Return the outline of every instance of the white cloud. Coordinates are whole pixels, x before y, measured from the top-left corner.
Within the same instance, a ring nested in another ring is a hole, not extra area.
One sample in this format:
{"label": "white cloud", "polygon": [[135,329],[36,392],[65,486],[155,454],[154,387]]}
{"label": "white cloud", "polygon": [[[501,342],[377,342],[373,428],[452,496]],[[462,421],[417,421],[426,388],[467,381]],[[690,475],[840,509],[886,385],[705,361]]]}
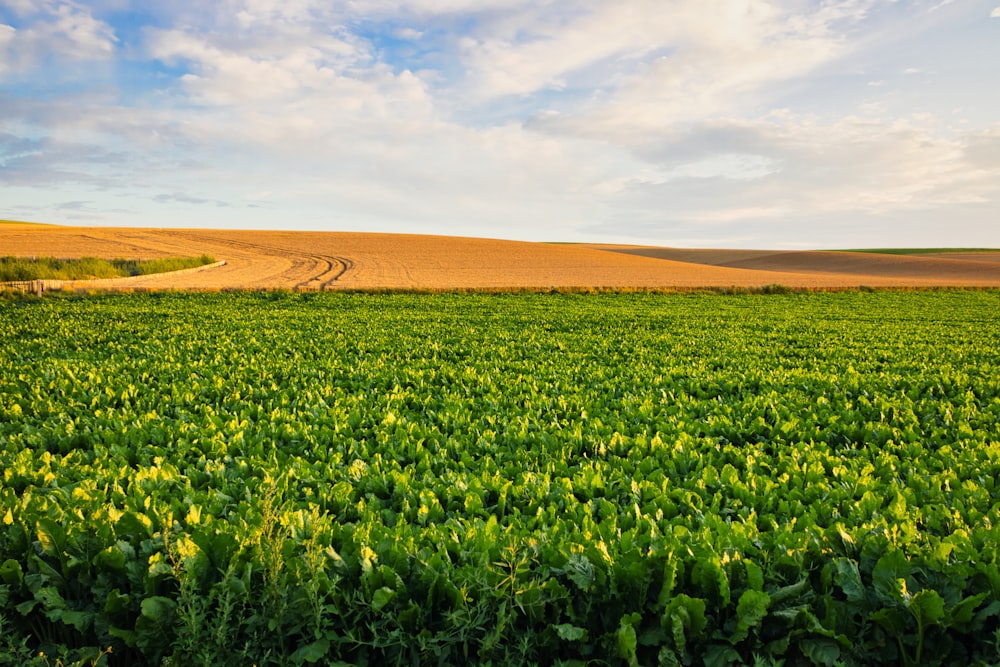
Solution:
{"label": "white cloud", "polygon": [[[0,24],[0,52],[3,52],[9,45],[13,45],[16,35],[17,30],[13,27],[5,24]],[[7,58],[0,60],[0,73],[1,75],[6,66]]]}
{"label": "white cloud", "polygon": [[34,0],[5,0],[4,5],[14,12],[16,14],[20,16],[31,14],[38,10],[38,5],[39,3]]}
{"label": "white cloud", "polygon": [[190,72],[180,77],[182,96],[174,113],[184,120],[183,132],[201,144],[222,147],[254,148],[273,151],[280,155],[298,153],[305,160],[341,154],[347,147],[375,138],[388,142],[403,135],[418,133],[413,127],[433,122],[433,102],[423,81],[409,70],[396,73],[386,66],[369,62],[369,54],[351,41],[332,36],[318,37],[306,43],[272,38],[268,41],[234,45],[209,41],[203,36],[174,31],[151,34],[149,42],[151,55],[167,62],[185,62]]}
{"label": "white cloud", "polygon": [[[880,218],[884,220],[914,213],[993,203],[1000,201],[1000,129],[950,137],[945,125],[935,118],[894,119],[849,117],[830,123],[779,112],[754,121],[723,121],[692,129],[690,134],[659,147],[657,152],[644,156],[651,162],[661,161],[672,175],[689,172],[690,178],[632,183],[623,193],[638,210],[663,210],[690,223],[728,224],[741,220],[771,219],[772,223],[822,216],[844,220]],[[754,179],[733,180],[728,174],[690,174],[718,154],[721,136],[731,149],[749,151],[763,168]],[[683,155],[678,165],[672,159],[675,154]]]}
{"label": "white cloud", "polygon": [[405,40],[414,41],[422,39],[424,33],[412,28],[403,28],[395,31],[394,33],[397,38]]}
{"label": "white cloud", "polygon": [[286,43],[254,44],[251,49],[243,45],[230,46],[211,42],[202,36],[175,30],[150,32],[149,51],[154,58],[170,63],[187,62],[192,72],[181,77],[181,82],[198,103],[227,104],[247,103],[279,97],[287,97],[325,87],[338,76],[336,69],[339,60],[352,60],[353,48],[334,37],[305,44]]}
{"label": "white cloud", "polygon": [[[480,97],[531,93],[546,88],[563,88],[577,79],[586,81],[594,67],[602,75],[608,71],[600,65],[610,63],[614,79],[603,81],[604,87],[617,85],[623,76],[644,95],[650,87],[669,97],[681,92],[690,101],[689,93],[712,81],[717,91],[749,86],[806,72],[838,55],[844,43],[836,28],[861,20],[871,2],[826,2],[819,11],[784,11],[777,3],[721,0],[637,0],[633,2],[595,3],[573,11],[523,10],[502,23],[492,24],[486,34],[465,39],[462,54]],[[647,62],[648,55],[662,56],[652,63]]]}
{"label": "white cloud", "polygon": [[997,7],[991,12],[990,17],[993,18],[1000,18],[1000,7]]}
{"label": "white cloud", "polygon": [[64,62],[79,63],[108,60],[112,57],[117,39],[112,28],[106,23],[95,18],[88,9],[73,2],[45,1],[38,3],[20,1],[9,3],[16,14],[24,18],[23,24],[16,29],[12,26],[0,25],[0,75],[7,71],[26,71],[51,58]]}
{"label": "white cloud", "polygon": [[[538,120],[553,129],[604,140],[638,142],[644,137],[669,131],[675,125],[731,112],[734,107],[752,107],[761,102],[762,91],[773,85],[803,78],[819,68],[830,64],[853,48],[847,34],[865,15],[872,2],[827,3],[818,11],[782,12],[776,3],[736,3],[719,1],[707,9],[704,1],[678,0],[667,5],[657,2],[631,15],[617,8],[604,15],[593,14],[593,28],[581,31],[580,42],[599,42],[604,25],[616,37],[605,43],[607,49],[590,54],[560,40],[529,45],[519,57],[516,49],[502,61],[501,75],[477,74],[476,78],[502,92],[516,90],[503,82],[518,81],[522,92],[573,73],[544,51],[578,53],[574,67],[583,73],[600,58],[635,56],[634,65],[615,66],[615,78],[584,106]],[[625,27],[630,20],[634,24],[631,32]],[[638,57],[644,54],[656,55],[653,59]]]}
{"label": "white cloud", "polygon": [[957,0],[940,0],[942,1],[930,8],[930,12],[934,12],[939,10],[945,7],[953,4]]}
{"label": "white cloud", "polygon": [[705,156],[673,167],[665,172],[659,182],[663,183],[682,178],[749,180],[758,179],[780,171],[780,161],[761,155],[755,154],[728,152],[719,153],[707,152]]}
{"label": "white cloud", "polygon": [[357,0],[351,3],[351,12],[361,15],[397,15],[405,13],[412,13],[426,15],[458,14],[465,13],[491,13],[510,10],[533,5],[547,5],[556,4],[551,0],[492,0]]}

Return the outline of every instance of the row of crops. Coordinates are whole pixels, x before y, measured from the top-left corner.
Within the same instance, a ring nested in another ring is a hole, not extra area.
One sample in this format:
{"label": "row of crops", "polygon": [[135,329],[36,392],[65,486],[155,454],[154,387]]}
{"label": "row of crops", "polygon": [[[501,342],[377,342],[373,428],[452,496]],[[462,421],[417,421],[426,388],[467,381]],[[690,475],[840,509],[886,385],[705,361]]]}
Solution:
{"label": "row of crops", "polygon": [[0,664],[203,665],[397,664],[728,665],[996,664],[1000,652],[1000,291],[759,295],[540,295],[154,294],[0,302]]}

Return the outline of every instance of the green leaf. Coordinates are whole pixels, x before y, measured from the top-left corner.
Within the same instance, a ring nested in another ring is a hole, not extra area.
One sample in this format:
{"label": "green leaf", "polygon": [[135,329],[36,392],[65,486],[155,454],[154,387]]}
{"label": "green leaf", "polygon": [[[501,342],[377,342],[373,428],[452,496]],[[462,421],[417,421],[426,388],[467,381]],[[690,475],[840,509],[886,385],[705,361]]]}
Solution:
{"label": "green leaf", "polygon": [[19,588],[23,582],[23,571],[19,562],[12,559],[6,559],[0,566],[0,578],[7,584]]}
{"label": "green leaf", "polygon": [[960,627],[971,623],[973,616],[975,610],[988,595],[984,592],[966,598],[952,607],[949,613],[951,620],[951,625]]}
{"label": "green leaf", "polygon": [[138,540],[145,539],[151,536],[152,532],[152,522],[147,515],[131,512],[124,512],[115,525],[115,531],[117,538],[125,540]]}
{"label": "green leaf", "polygon": [[[895,604],[903,601],[905,597],[905,582],[911,571],[910,565],[902,551],[898,550],[893,550],[882,556],[878,561],[873,571],[873,584],[877,595],[884,604]],[[904,582],[903,586],[899,585],[900,579]]]}
{"label": "green leaf", "polygon": [[740,664],[742,660],[739,653],[730,646],[717,644],[708,647],[705,651],[704,660],[705,667],[728,667],[729,665]]}
{"label": "green leaf", "polygon": [[617,644],[620,657],[626,660],[631,664],[635,664],[637,660],[636,652],[638,643],[637,636],[634,626],[623,619],[621,624],[616,634]]}
{"label": "green leaf", "polygon": [[44,553],[55,558],[61,558],[65,551],[66,541],[66,534],[64,528],[50,519],[40,519],[37,525],[37,535],[38,541]]}
{"label": "green leaf", "polygon": [[981,627],[987,623],[991,617],[1000,616],[1000,600],[994,600],[988,605],[979,611],[976,615],[974,623],[976,627]]}
{"label": "green leaf", "polygon": [[582,590],[588,590],[593,584],[595,579],[596,573],[594,565],[585,555],[573,553],[570,557],[565,567],[565,571],[568,577]]}
{"label": "green leaf", "polygon": [[311,643],[301,647],[291,655],[291,662],[300,664],[304,662],[313,663],[320,661],[326,656],[330,649],[331,645],[330,640],[324,637],[317,640]]}
{"label": "green leaf", "polygon": [[800,602],[800,598],[808,593],[811,589],[811,585],[808,577],[797,582],[780,588],[770,593],[770,600],[773,605],[777,605],[783,602],[792,600]]}
{"label": "green leaf", "polygon": [[926,589],[917,593],[910,598],[908,605],[908,609],[917,621],[920,626],[925,627],[936,624],[944,617],[944,601],[936,591],[930,589]]}
{"label": "green leaf", "polygon": [[669,603],[670,597],[676,582],[677,574],[677,564],[675,563],[673,554],[669,554],[664,564],[663,575],[663,582],[657,600],[657,609],[664,609]]}
{"label": "green leaf", "polygon": [[401,627],[408,632],[415,632],[419,624],[421,616],[421,607],[415,603],[411,602],[408,607],[399,613],[398,620]]}
{"label": "green leaf", "polygon": [[641,646],[661,646],[667,643],[669,636],[662,627],[658,625],[654,625],[645,628],[642,632],[638,634],[638,644]]}
{"label": "green leaf", "polygon": [[152,596],[142,600],[141,605],[141,616],[160,622],[169,622],[173,617],[174,612],[176,608],[176,603],[172,599],[161,596]]}
{"label": "green leaf", "polygon": [[855,541],[851,535],[847,532],[843,523],[839,522],[835,524],[835,529],[837,530],[838,534],[842,541],[845,545],[849,545],[853,547],[855,545]]}
{"label": "green leaf", "polygon": [[888,631],[891,636],[901,636],[906,630],[906,618],[903,611],[898,608],[883,608],[873,613],[871,617],[879,626]]}
{"label": "green leaf", "polygon": [[746,570],[747,578],[747,582],[750,589],[757,591],[763,591],[764,581],[763,572],[762,568],[752,561],[747,559],[743,561]]}
{"label": "green leaf", "polygon": [[678,667],[682,664],[675,651],[668,646],[662,646],[657,657],[659,665],[662,667]]}
{"label": "green leaf", "polygon": [[748,635],[750,630],[759,626],[767,614],[770,603],[770,597],[762,591],[746,590],[741,594],[737,606],[737,627],[730,640],[734,644],[744,640]]}
{"label": "green leaf", "polygon": [[238,576],[234,573],[227,573],[223,583],[230,594],[235,595],[238,599],[246,596],[248,589],[245,582]]}
{"label": "green leaf", "polygon": [[127,646],[134,647],[137,645],[136,633],[134,631],[115,627],[109,627],[108,633],[112,636],[123,640]]}
{"label": "green leaf", "polygon": [[561,624],[559,625],[553,626],[557,633],[560,639],[573,642],[580,641],[584,642],[587,641],[588,635],[588,631],[584,628],[578,627],[571,624]]}
{"label": "green leaf", "polygon": [[35,592],[35,597],[43,606],[46,611],[66,609],[66,603],[64,599],[57,589],[53,587],[44,587]]}
{"label": "green leaf", "polygon": [[855,605],[863,605],[867,603],[867,598],[864,586],[862,582],[859,570],[858,565],[855,561],[847,558],[836,558],[833,562],[836,572],[834,576],[834,580],[844,593],[848,601]]}
{"label": "green leaf", "polygon": [[233,536],[225,532],[218,532],[217,524],[210,527],[203,526],[190,532],[190,537],[208,558],[214,567],[222,569],[228,565],[238,547],[238,543]]}
{"label": "green leaf", "polygon": [[125,554],[116,546],[112,546],[107,548],[99,553],[94,559],[94,563],[102,568],[117,571],[125,570],[126,560]]}
{"label": "green leaf", "polygon": [[174,639],[175,612],[176,604],[172,599],[160,596],[152,596],[142,600],[140,607],[141,612],[135,623],[134,633],[130,637],[142,651],[154,657],[154,662],[158,662],[158,657],[164,653],[172,643]]}
{"label": "green leaf", "polygon": [[29,560],[29,565],[28,570],[32,574],[25,574],[24,581],[28,589],[34,592],[45,585],[52,584],[62,587],[65,583],[65,579],[60,571],[56,569],[48,562],[40,556],[33,553]]}
{"label": "green leaf", "polygon": [[817,639],[803,639],[798,644],[799,648],[802,652],[813,664],[825,667],[833,667],[840,664],[841,650],[837,642],[832,639],[821,638]]}
{"label": "green leaf", "polygon": [[105,613],[112,614],[117,614],[127,611],[129,606],[130,597],[121,593],[117,588],[108,593],[105,603],[104,608]]}
{"label": "green leaf", "polygon": [[724,606],[730,603],[731,596],[728,578],[717,556],[713,555],[699,560],[695,565],[692,572],[692,579],[707,593],[717,593],[720,603]]}
{"label": "green leaf", "polygon": [[683,593],[671,599],[660,624],[668,627],[673,637],[676,648],[683,655],[687,650],[687,640],[699,636],[708,623],[705,615],[706,605],[705,600],[698,598],[691,598]]}
{"label": "green leaf", "polygon": [[19,613],[26,616],[40,603],[37,599],[32,599],[18,604],[15,608]]}
{"label": "green leaf", "polygon": [[71,626],[81,633],[85,633],[95,618],[94,612],[71,610],[64,610],[61,614],[61,621],[66,624]]}
{"label": "green leaf", "polygon": [[380,611],[395,597],[396,593],[393,589],[386,587],[381,587],[374,592],[372,600],[372,609],[375,611]]}

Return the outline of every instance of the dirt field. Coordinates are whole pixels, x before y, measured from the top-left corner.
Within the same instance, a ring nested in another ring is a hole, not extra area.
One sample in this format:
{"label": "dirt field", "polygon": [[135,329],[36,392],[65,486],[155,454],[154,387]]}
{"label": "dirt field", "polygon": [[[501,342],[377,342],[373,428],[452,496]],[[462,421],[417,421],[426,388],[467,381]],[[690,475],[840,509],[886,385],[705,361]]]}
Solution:
{"label": "dirt field", "polygon": [[836,276],[867,277],[901,281],[900,284],[924,284],[920,281],[933,280],[942,285],[996,284],[1000,278],[1000,252],[974,252],[897,255],[860,252],[682,249],[624,246],[590,246],[626,254],[701,265],[801,274]]}
{"label": "dirt field", "polygon": [[347,233],[67,227],[0,224],[0,255],[74,257],[89,256],[145,259],[209,254],[226,265],[196,272],[102,281],[101,288],[168,289],[386,289],[635,288],[760,287],[773,284],[806,288],[837,288],[867,286],[1000,286],[1000,253],[968,253],[909,256],[810,251],[794,252],[723,250],[689,250],[628,246],[534,243],[436,236]]}

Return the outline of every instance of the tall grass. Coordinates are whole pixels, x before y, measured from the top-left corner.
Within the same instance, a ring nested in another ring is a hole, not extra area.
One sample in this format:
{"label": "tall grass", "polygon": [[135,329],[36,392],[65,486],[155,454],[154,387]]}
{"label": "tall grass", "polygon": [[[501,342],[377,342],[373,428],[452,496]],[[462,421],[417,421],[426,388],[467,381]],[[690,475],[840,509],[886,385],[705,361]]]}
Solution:
{"label": "tall grass", "polygon": [[79,280],[113,278],[153,274],[198,267],[216,262],[213,257],[204,254],[198,257],[184,258],[168,258],[148,260],[122,259],[106,259],[91,257],[68,259],[61,259],[50,257],[29,258],[8,256],[0,257],[0,281],[23,281],[39,279],[56,280]]}

